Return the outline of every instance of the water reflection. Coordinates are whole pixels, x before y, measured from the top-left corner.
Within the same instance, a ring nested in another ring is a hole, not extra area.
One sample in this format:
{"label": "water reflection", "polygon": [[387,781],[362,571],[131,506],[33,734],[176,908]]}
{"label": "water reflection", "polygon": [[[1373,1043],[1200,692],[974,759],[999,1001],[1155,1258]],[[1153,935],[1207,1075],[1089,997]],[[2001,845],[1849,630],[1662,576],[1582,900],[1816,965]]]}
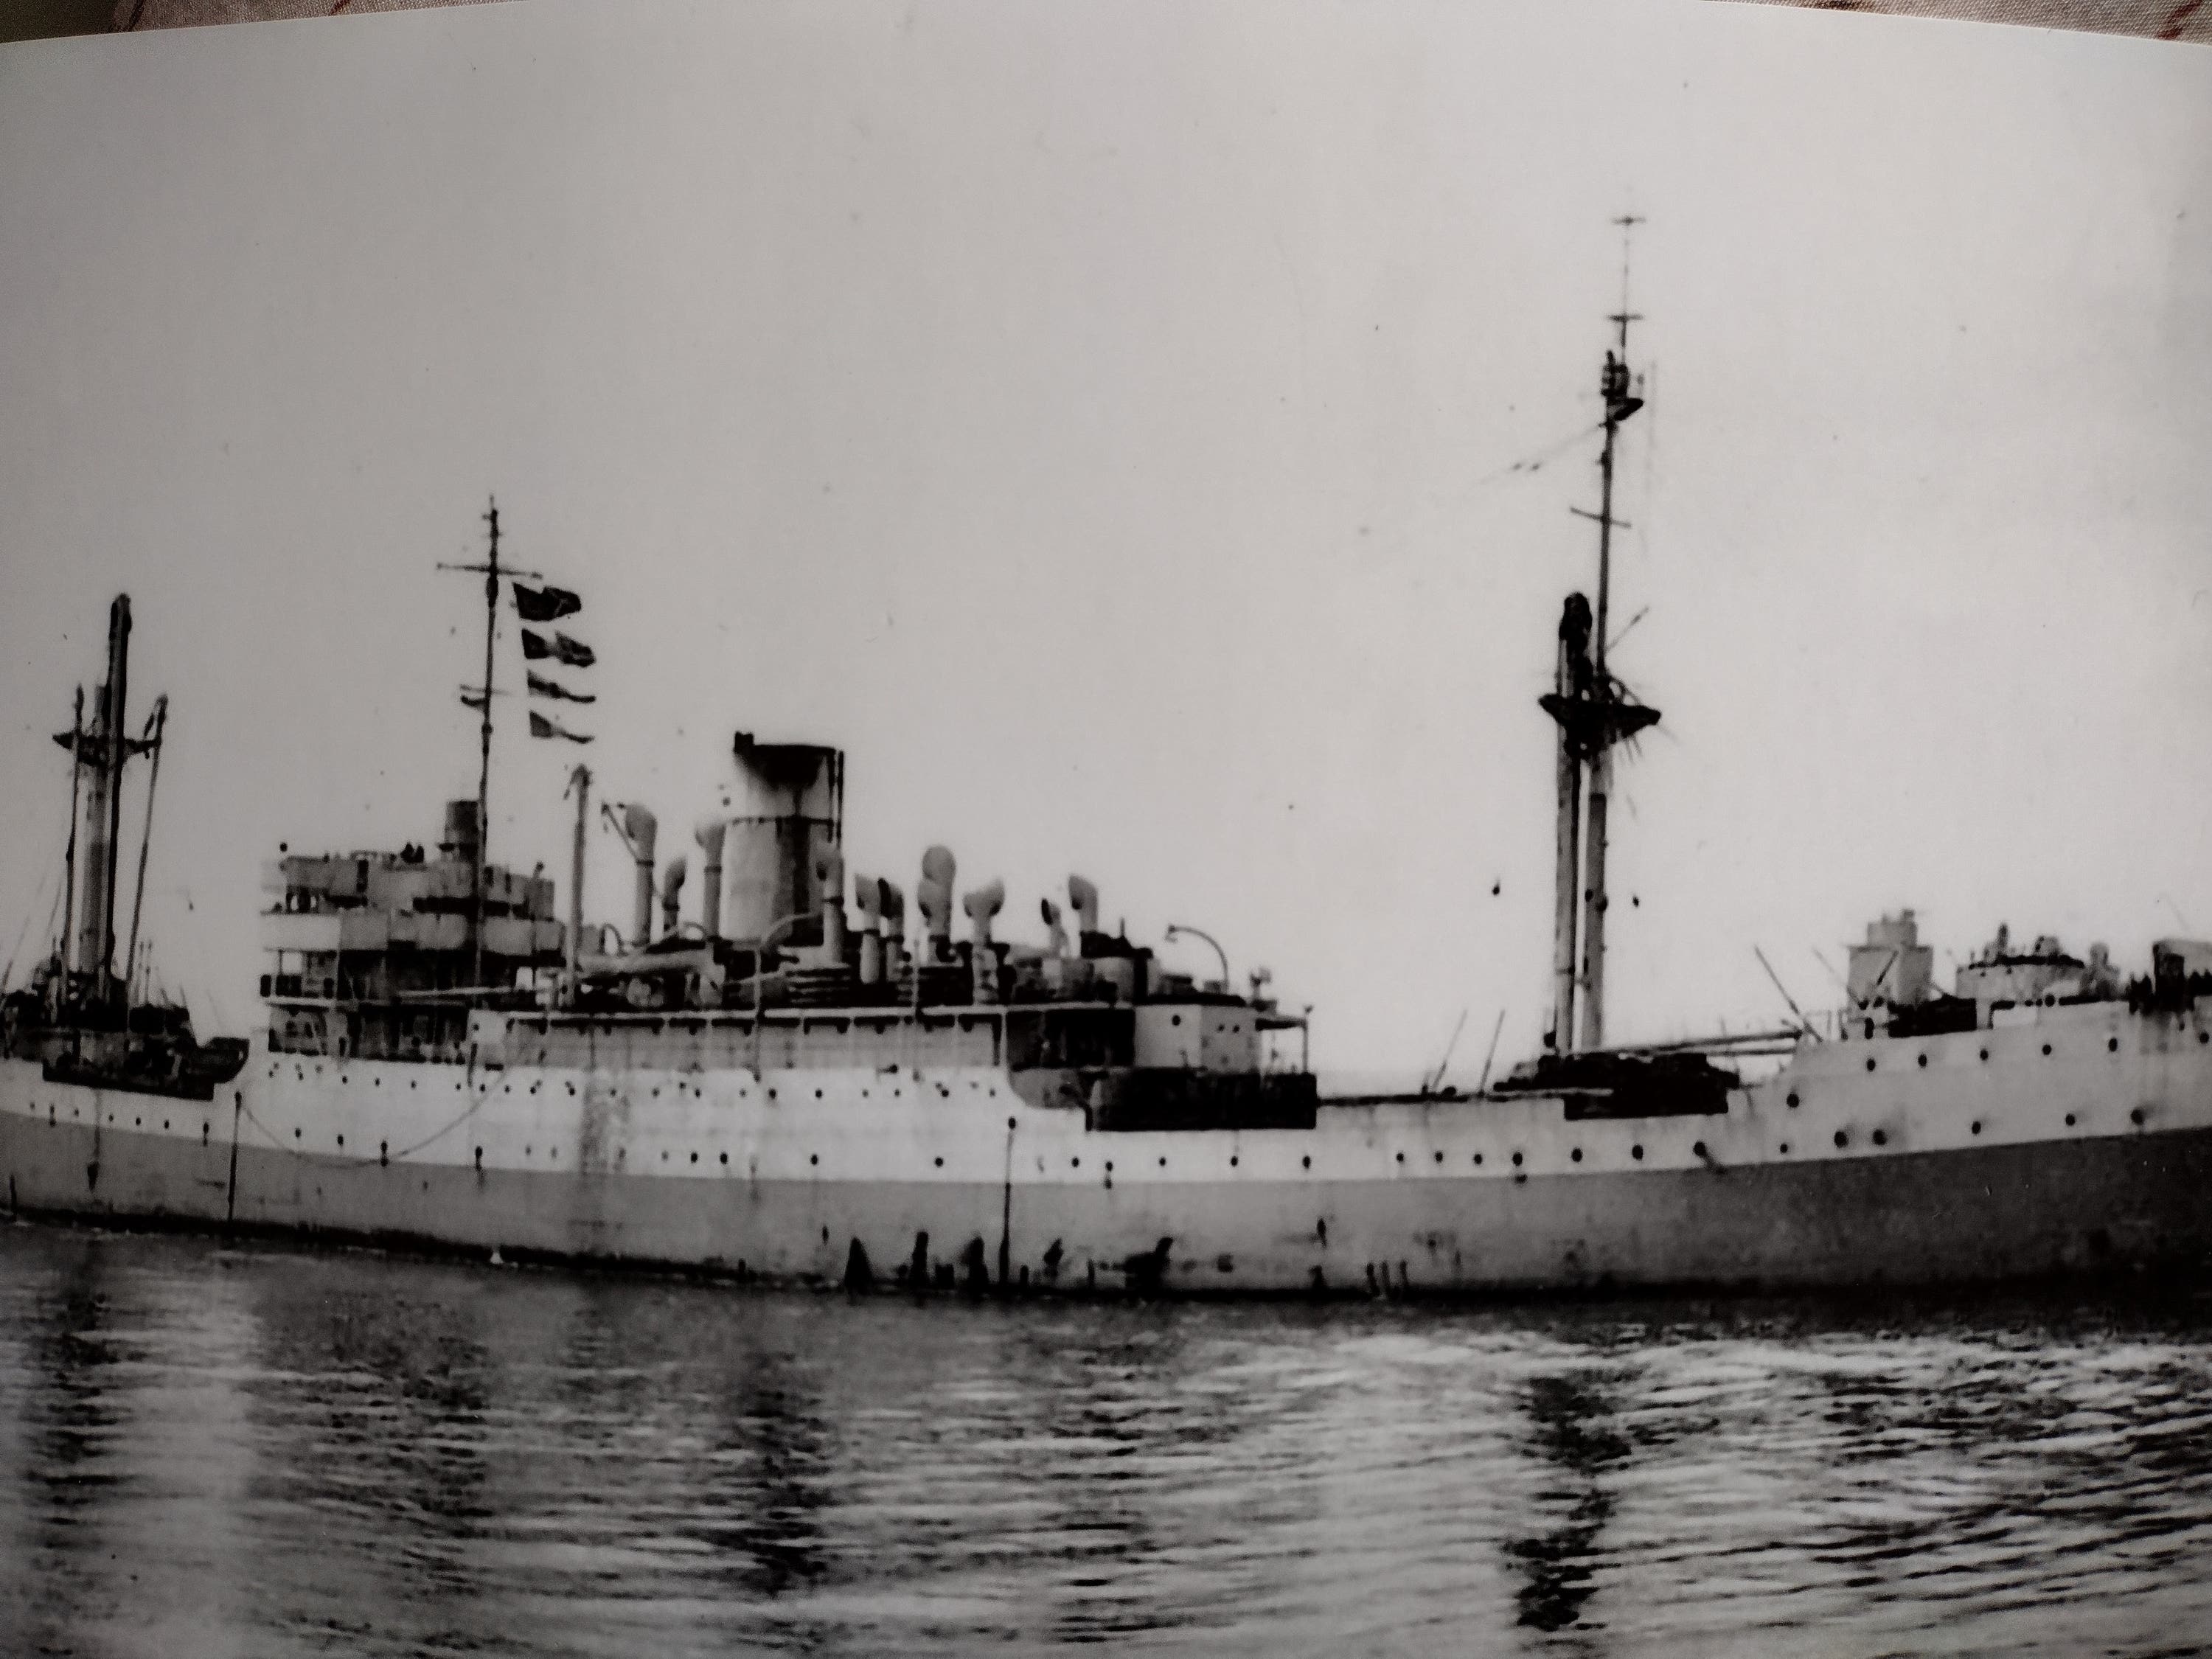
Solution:
{"label": "water reflection", "polygon": [[802,1297],[15,1228],[0,1235],[0,1620],[33,1644],[87,1653],[948,1653],[1113,1644],[1117,1651],[1753,1654],[1826,1641],[1855,1651],[2148,1652],[2173,1632],[2212,1628],[2212,1593],[2194,1565],[2212,1546],[2212,1306],[2179,1297],[2133,1308],[2033,1298],[1929,1306],[1712,1302],[1490,1310],[1022,1306]]}
{"label": "water reflection", "polygon": [[1534,1425],[1535,1449],[1560,1478],[1539,1494],[1547,1510],[1565,1510],[1558,1524],[1542,1534],[1511,1538],[1504,1547],[1526,1579],[1516,1597],[1519,1623],[1547,1632],[1576,1623],[1595,1586],[1595,1540],[1612,1512],[1613,1502],[1601,1477],[1627,1459],[1630,1444],[1613,1425],[1610,1385],[1619,1382],[1619,1375],[1592,1370],[1535,1377],[1528,1385],[1523,1407]]}
{"label": "water reflection", "polygon": [[57,1254],[51,1293],[21,1322],[23,1358],[30,1374],[23,1389],[25,1534],[24,1632],[40,1649],[58,1647],[78,1610],[100,1608],[117,1595],[103,1529],[128,1480],[125,1467],[111,1455],[112,1438],[124,1414],[115,1344],[108,1340],[111,1293],[106,1255],[88,1239]]}

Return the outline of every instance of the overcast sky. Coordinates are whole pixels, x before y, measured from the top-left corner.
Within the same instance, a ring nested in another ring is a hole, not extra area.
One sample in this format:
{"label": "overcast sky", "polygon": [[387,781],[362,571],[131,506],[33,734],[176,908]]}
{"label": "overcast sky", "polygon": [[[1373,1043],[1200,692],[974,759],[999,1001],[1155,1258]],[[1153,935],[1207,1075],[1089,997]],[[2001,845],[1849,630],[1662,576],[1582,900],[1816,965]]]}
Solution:
{"label": "overcast sky", "polygon": [[[1620,772],[1611,943],[1615,1033],[1656,1036],[1775,1015],[1756,944],[1807,1002],[1835,999],[1814,957],[1901,903],[1962,957],[2002,920],[2139,960],[2152,937],[2212,923],[2212,54],[2190,47],[1985,27],[1720,6],[1238,3],[531,4],[0,47],[0,943],[46,926],[66,830],[69,692],[97,678],[107,600],[133,595],[137,702],[172,695],[147,921],[165,977],[234,1030],[251,1019],[262,859],[435,837],[442,799],[474,793],[477,738],[453,690],[481,672],[477,592],[436,562],[473,556],[495,491],[515,558],[583,593],[599,705],[574,717],[608,794],[650,803],[682,844],[723,780],[733,729],[847,749],[851,862],[911,884],[926,844],[951,845],[965,885],[1002,875],[1013,937],[1075,868],[1139,937],[1193,922],[1316,1011],[1318,1061],[1419,1070],[1469,1007],[1468,1073],[1502,1008],[1508,1057],[1534,1046],[1548,994],[1553,729],[1540,712],[1563,594],[1594,580],[1595,441],[1598,369],[1622,275],[1615,215],[1636,211],[1634,353],[1651,401],[1624,445],[1615,617],[1636,617],[1614,665],[1667,718]],[[529,743],[510,699],[495,755],[494,857],[566,872],[565,745]],[[623,917],[623,854],[595,834],[591,911]]]}

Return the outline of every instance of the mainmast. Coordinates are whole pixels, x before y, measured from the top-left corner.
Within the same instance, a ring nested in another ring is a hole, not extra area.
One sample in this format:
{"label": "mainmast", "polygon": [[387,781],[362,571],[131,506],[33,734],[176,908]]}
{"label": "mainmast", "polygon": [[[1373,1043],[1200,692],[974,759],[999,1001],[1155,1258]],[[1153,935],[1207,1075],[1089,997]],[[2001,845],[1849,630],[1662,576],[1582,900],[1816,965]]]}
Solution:
{"label": "mainmast", "polygon": [[1628,309],[1626,237],[1637,217],[1617,219],[1624,232],[1622,308],[1609,317],[1617,334],[1601,369],[1601,391],[1604,404],[1601,507],[1596,512],[1571,508],[1599,526],[1599,565],[1595,614],[1581,593],[1571,594],[1564,609],[1555,690],[1540,701],[1560,726],[1553,1047],[1558,1052],[1602,1047],[1604,1037],[1604,922],[1607,903],[1606,872],[1612,747],[1659,720],[1659,711],[1642,706],[1612,677],[1607,665],[1612,530],[1627,527],[1611,513],[1619,428],[1644,404],[1631,391],[1627,330],[1639,316]]}

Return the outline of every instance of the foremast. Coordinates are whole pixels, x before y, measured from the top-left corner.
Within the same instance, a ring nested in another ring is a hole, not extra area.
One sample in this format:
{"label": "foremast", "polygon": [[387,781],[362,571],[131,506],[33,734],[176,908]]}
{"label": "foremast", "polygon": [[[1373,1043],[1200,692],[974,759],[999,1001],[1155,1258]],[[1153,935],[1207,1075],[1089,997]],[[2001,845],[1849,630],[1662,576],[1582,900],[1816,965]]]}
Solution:
{"label": "foremast", "polygon": [[483,563],[442,565],[441,568],[483,574],[485,617],[483,680],[480,687],[464,687],[461,695],[464,704],[479,711],[480,776],[476,802],[475,845],[471,884],[471,987],[483,983],[484,905],[483,872],[489,854],[489,787],[495,674],[495,643],[501,574],[530,574],[503,571],[500,562],[501,529],[495,497],[483,516],[488,527],[488,552]]}

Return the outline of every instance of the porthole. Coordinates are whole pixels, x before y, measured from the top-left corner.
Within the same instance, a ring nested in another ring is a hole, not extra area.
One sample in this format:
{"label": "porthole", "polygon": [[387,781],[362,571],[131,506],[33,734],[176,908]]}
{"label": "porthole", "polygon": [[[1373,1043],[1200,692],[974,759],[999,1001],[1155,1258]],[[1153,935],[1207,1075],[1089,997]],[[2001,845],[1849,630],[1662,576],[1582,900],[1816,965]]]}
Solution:
{"label": "porthole", "polygon": [[1779,1153],[1785,1156],[1790,1152],[1790,1143],[1785,1141],[1779,1144]]}
{"label": "porthole", "polygon": [[810,1165],[818,1165],[819,1162],[818,1154],[810,1154]]}
{"label": "porthole", "polygon": [[344,1143],[344,1138],[342,1133],[336,1136],[336,1145],[339,1149],[343,1149]]}
{"label": "porthole", "polygon": [[2212,1030],[2200,1030],[2197,1035],[2200,1044],[2212,1043]]}
{"label": "porthole", "polygon": [[1793,1109],[1798,1108],[1801,1103],[1799,1094],[1792,1092],[1786,1097],[1786,1103],[1789,1108]]}
{"label": "porthole", "polygon": [[2076,1121],[2075,1115],[2069,1113],[2064,1116],[2064,1123],[2066,1127],[2071,1127],[2075,1126]]}
{"label": "porthole", "polygon": [[694,1150],[689,1156],[690,1164],[696,1164],[698,1161],[698,1153]]}
{"label": "porthole", "polygon": [[1444,1160],[1443,1151],[1438,1150],[1434,1152],[1434,1162],[1441,1166]]}
{"label": "porthole", "polygon": [[719,1154],[720,1163],[726,1167],[729,1162],[727,1152],[724,1151]]}
{"label": "porthole", "polygon": [[2052,1054],[2052,1048],[2051,1044],[2045,1043],[2041,1046],[2041,1052],[2044,1056],[2048,1057]]}
{"label": "porthole", "polygon": [[823,1092],[820,1088],[817,1088],[814,1091],[814,1096],[817,1100],[823,1097]]}
{"label": "porthole", "polygon": [[1515,1151],[1511,1156],[1511,1162],[1516,1168],[1522,1165],[1523,1162],[1523,1154],[1518,1151]]}
{"label": "porthole", "polygon": [[[1158,1167],[1163,1169],[1167,1168],[1168,1159],[1163,1156],[1158,1158]],[[1111,1167],[1109,1163],[1109,1171]]]}
{"label": "porthole", "polygon": [[1301,1162],[1302,1168],[1310,1170],[1311,1166],[1311,1159],[1310,1155],[1302,1156]]}
{"label": "porthole", "polygon": [[1692,1148],[1693,1155],[1702,1160],[1706,1158],[1708,1155],[1706,1144],[1700,1140],[1694,1143]]}
{"label": "porthole", "polygon": [[1577,1163],[1582,1162],[1583,1158],[1583,1152],[1581,1148],[1577,1147],[1571,1150],[1571,1161]]}
{"label": "porthole", "polygon": [[1238,1166],[1239,1159],[1237,1156],[1232,1154],[1229,1160],[1231,1167],[1234,1168]]}
{"label": "porthole", "polygon": [[2116,1036],[2108,1038],[2107,1045],[2108,1052],[2117,1053],[2119,1046]]}
{"label": "porthole", "polygon": [[2130,1110],[2130,1122],[2138,1127],[2142,1126],[2146,1121],[2146,1114],[2142,1107],[2138,1107]]}
{"label": "porthole", "polygon": [[1104,1166],[1104,1170],[1106,1173],[1109,1174],[1113,1171],[1114,1165],[1112,1160],[1106,1160]]}
{"label": "porthole", "polygon": [[1984,1062],[1987,1062],[1990,1058],[1990,1050],[1985,1047],[1979,1049],[1979,1060]]}
{"label": "porthole", "polygon": [[1865,1060],[1865,1070],[1870,1073],[1876,1069],[1876,1062],[1874,1057],[1870,1056]]}
{"label": "porthole", "polygon": [[1405,1153],[1401,1151],[1395,1154],[1395,1158],[1396,1162],[1401,1164],[1405,1162]]}
{"label": "porthole", "polygon": [[1981,1121],[1976,1120],[1970,1123],[1970,1132],[1972,1135],[1978,1136],[1982,1132],[1983,1126]]}
{"label": "porthole", "polygon": [[301,1139],[302,1135],[302,1129],[296,1126],[295,1130],[295,1140]]}
{"label": "porthole", "polygon": [[1833,1139],[1835,1146],[1838,1149],[1843,1149],[1848,1146],[1848,1135],[1846,1132],[1842,1130],[1838,1130],[1834,1134]]}
{"label": "porthole", "polygon": [[1924,1052],[1917,1056],[1917,1063],[1918,1066],[1924,1069],[1928,1064],[1928,1057]]}
{"label": "porthole", "polygon": [[1171,1018],[1171,1025],[1178,1027],[1182,1024],[1182,1020],[1180,1014],[1173,1014]]}
{"label": "porthole", "polygon": [[1080,1157],[1076,1157],[1071,1158],[1071,1166],[1076,1168],[1080,1168]]}
{"label": "porthole", "polygon": [[1887,1137],[1885,1130],[1878,1128],[1872,1132],[1872,1141],[1877,1146],[1886,1145]]}
{"label": "porthole", "polygon": [[669,1154],[667,1151],[664,1149],[660,1154],[660,1160],[665,1162],[668,1161]]}
{"label": "porthole", "polygon": [[944,1159],[940,1155],[934,1159],[935,1167],[941,1168],[944,1166]]}
{"label": "porthole", "polygon": [[1472,1155],[1474,1165],[1480,1166],[1484,1163],[1484,1156],[1481,1152],[1478,1152]]}

